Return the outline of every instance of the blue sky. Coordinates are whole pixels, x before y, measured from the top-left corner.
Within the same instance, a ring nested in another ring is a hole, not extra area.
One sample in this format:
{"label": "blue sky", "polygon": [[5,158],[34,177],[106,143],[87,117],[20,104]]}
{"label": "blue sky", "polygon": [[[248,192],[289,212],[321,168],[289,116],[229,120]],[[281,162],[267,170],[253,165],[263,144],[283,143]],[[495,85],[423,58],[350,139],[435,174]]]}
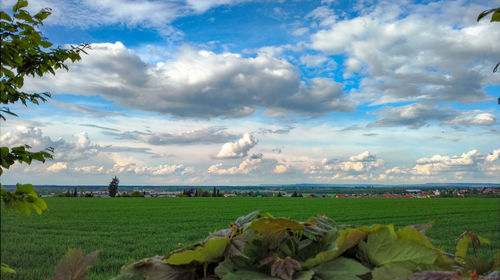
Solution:
{"label": "blue sky", "polygon": [[[499,3],[492,1],[261,1],[227,0],[185,1],[111,0],[99,1],[43,0],[30,3],[30,12],[49,6],[53,12],[42,29],[44,35],[57,45],[88,43],[93,46],[79,63],[71,64],[69,72],[61,71],[55,75],[25,80],[26,91],[50,91],[53,95],[50,101],[39,106],[13,106],[20,118],[10,118],[2,124],[1,142],[11,146],[27,143],[37,149],[55,147],[55,158],[44,164],[14,166],[2,176],[2,183],[33,182],[40,184],[107,184],[115,174],[125,185],[234,185],[296,183],[360,183],[399,184],[435,182],[496,182],[500,181],[499,109],[496,100],[500,94],[500,74],[491,71],[500,58],[500,24],[475,21],[478,13]],[[2,9],[9,9],[14,1],[2,1]]]}

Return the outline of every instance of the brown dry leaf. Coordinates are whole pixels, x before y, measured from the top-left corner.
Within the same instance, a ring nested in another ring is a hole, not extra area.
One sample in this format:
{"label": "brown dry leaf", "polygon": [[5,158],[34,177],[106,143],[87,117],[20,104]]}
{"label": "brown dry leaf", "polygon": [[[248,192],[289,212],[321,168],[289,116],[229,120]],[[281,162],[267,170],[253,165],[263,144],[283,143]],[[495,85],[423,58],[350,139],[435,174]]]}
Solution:
{"label": "brown dry leaf", "polygon": [[241,255],[244,249],[245,245],[246,244],[244,235],[238,235],[234,237],[230,240],[230,241],[226,248],[224,255],[226,257],[230,257],[234,256]]}
{"label": "brown dry leaf", "polygon": [[152,280],[174,280],[181,279],[186,280],[195,279],[195,267],[188,265],[184,265],[176,266],[167,264],[164,258],[165,257],[158,256],[146,259],[138,262],[134,264],[130,267],[128,271],[135,274],[146,278]]}
{"label": "brown dry leaf", "polygon": [[83,254],[82,250],[69,249],[65,255],[59,262],[55,268],[55,275],[51,280],[87,280],[86,274],[88,270],[88,268],[95,264],[96,260],[97,262],[98,251],[95,251],[85,256]]}
{"label": "brown dry leaf", "polygon": [[284,259],[277,258],[274,264],[272,265],[271,270],[271,275],[274,276],[278,277],[284,280],[288,280],[292,279],[292,277],[296,269],[300,269],[300,263],[296,260],[289,257],[288,257]]}
{"label": "brown dry leaf", "polygon": [[259,267],[261,267],[273,262],[278,258],[279,253],[275,251],[272,251],[268,256],[262,259],[259,263]]}
{"label": "brown dry leaf", "polygon": [[409,280],[461,280],[463,279],[461,271],[452,272],[446,271],[426,271],[422,272],[417,272],[411,275],[408,279]]}

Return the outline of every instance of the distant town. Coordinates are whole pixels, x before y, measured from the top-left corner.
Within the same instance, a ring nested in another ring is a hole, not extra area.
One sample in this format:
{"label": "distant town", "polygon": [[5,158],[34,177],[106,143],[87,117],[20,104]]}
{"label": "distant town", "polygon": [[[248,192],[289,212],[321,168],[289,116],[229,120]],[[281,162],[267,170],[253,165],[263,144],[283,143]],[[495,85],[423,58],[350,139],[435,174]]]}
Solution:
{"label": "distant town", "polygon": [[[434,198],[457,197],[486,197],[500,198],[500,184],[482,184],[472,183],[470,184],[431,184],[396,186],[368,185],[324,185],[308,184],[286,185],[254,186],[205,186],[201,187],[181,186],[120,186],[115,197],[285,197],[334,198]],[[109,197],[108,186],[36,186],[36,192],[43,197]],[[16,186],[7,186],[13,188]]]}

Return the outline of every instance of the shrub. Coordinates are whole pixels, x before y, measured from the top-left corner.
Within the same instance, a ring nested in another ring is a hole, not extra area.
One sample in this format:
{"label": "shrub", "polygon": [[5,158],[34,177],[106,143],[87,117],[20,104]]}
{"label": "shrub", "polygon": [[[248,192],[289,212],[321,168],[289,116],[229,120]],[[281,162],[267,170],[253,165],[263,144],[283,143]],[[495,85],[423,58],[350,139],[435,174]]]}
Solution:
{"label": "shrub", "polygon": [[468,231],[459,237],[456,254],[451,255],[433,246],[425,234],[432,223],[405,227],[396,230],[393,225],[379,225],[355,227],[351,226],[336,225],[333,220],[325,216],[314,217],[304,222],[299,222],[285,218],[274,218],[269,212],[255,211],[246,216],[240,217],[226,229],[220,230],[210,235],[204,240],[165,256],[158,256],[127,265],[115,280],[138,279],[298,279],[306,280],[315,279],[407,279],[416,280],[433,279],[437,280],[452,279],[497,279],[500,274],[500,252],[489,262],[473,256],[467,256],[468,248],[472,246],[474,253],[481,246],[490,242]]}
{"label": "shrub", "polygon": [[142,192],[135,190],[137,191],[133,191],[131,194],[131,197],[144,197],[144,194]]}

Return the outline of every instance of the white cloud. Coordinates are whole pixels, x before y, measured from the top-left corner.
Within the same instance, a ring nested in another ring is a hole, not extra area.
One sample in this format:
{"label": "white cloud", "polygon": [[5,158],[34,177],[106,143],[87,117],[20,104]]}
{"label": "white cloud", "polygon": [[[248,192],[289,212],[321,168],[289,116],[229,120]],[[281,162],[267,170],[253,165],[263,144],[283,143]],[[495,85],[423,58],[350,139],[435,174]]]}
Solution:
{"label": "white cloud", "polygon": [[[189,15],[202,13],[211,8],[222,5],[231,5],[245,2],[245,0],[205,0],[201,1],[191,0],[184,1],[168,0],[161,1],[155,0],[48,0],[39,0],[35,1],[30,1],[28,8],[31,12],[37,12],[43,8],[50,7],[52,10],[52,14],[46,21],[47,24],[68,26],[73,27],[87,28],[99,26],[120,24],[129,27],[134,27],[139,26],[149,28],[154,28],[164,35],[171,37],[180,35],[182,33],[169,25],[177,18]],[[2,9],[13,6],[16,1],[8,0],[4,0],[1,5]]]}
{"label": "white cloud", "polygon": [[318,163],[312,165],[307,168],[304,173],[315,176],[331,176],[330,179],[341,180],[363,180],[374,179],[374,172],[383,167],[384,161],[377,158],[369,152],[367,151],[351,157],[347,160],[337,160],[339,159],[329,160],[325,158]]}
{"label": "white cloud", "polygon": [[292,35],[297,36],[302,36],[308,33],[309,31],[310,30],[306,27],[302,27],[297,29],[292,32]]}
{"label": "white cloud", "polygon": [[113,43],[93,44],[89,54],[83,56],[82,61],[71,65],[71,72],[61,71],[54,76],[26,80],[25,85],[26,90],[45,90],[55,93],[70,93],[95,96],[97,94],[106,99],[114,100],[117,105],[146,111],[158,112],[179,117],[202,118],[222,117],[235,118],[252,115],[258,107],[280,112],[293,113],[315,116],[334,111],[349,112],[356,103],[347,98],[342,89],[343,85],[327,78],[316,78],[301,82],[297,68],[285,60],[273,58],[263,54],[244,59],[240,54],[228,53],[217,54],[207,51],[199,51],[186,47],[180,49],[176,58],[154,65],[147,64],[121,43]]}
{"label": "white cloud", "polygon": [[49,172],[53,173],[57,173],[68,169],[67,164],[68,163],[62,162],[58,162],[49,166],[46,170]]}
{"label": "white cloud", "polygon": [[444,122],[444,124],[451,125],[455,124],[458,125],[462,125],[469,126],[473,125],[490,126],[495,124],[496,122],[496,118],[493,114],[489,113],[485,113],[481,111],[477,110],[475,111],[463,112],[454,119],[446,122]]}
{"label": "white cloud", "polygon": [[306,14],[306,18],[311,18],[318,21],[320,26],[329,26],[335,23],[337,19],[337,16],[334,11],[326,6],[321,6],[311,11],[307,16]]}
{"label": "white cloud", "polygon": [[221,169],[222,165],[222,163],[215,164],[210,166],[208,169],[208,173],[212,174],[223,175],[247,174],[248,174],[252,171],[258,168],[260,163],[262,162],[262,155],[255,155],[251,157],[247,159],[246,159],[237,166],[225,169]]}
{"label": "white cloud", "polygon": [[388,180],[399,180],[402,178],[410,178],[413,180],[420,180],[447,181],[468,179],[473,180],[479,178],[491,178],[498,177],[498,173],[492,172],[498,169],[497,161],[499,160],[500,149],[496,149],[490,154],[485,156],[476,150],[472,150],[466,153],[459,155],[450,156],[446,155],[435,155],[431,157],[417,159],[413,168],[398,167],[394,167],[385,171]]}
{"label": "white cloud", "polygon": [[241,158],[247,156],[249,150],[255,146],[259,142],[254,136],[249,133],[245,133],[242,138],[241,138],[235,142],[230,142],[224,144],[219,152],[216,157],[219,158]]}
{"label": "white cloud", "polygon": [[[186,168],[181,164],[176,164],[170,165],[166,164],[155,166],[140,166],[134,163],[125,164],[121,164],[117,163],[112,168],[107,170],[106,173],[111,174],[120,174],[129,173],[131,174],[142,175],[159,176],[172,174],[177,172],[182,174]],[[186,174],[192,171],[191,167],[185,175]]]}
{"label": "white cloud", "polygon": [[499,159],[500,157],[500,149],[496,149],[498,150],[495,150],[490,154],[487,155],[485,159],[488,162],[493,162]]}
{"label": "white cloud", "polygon": [[322,55],[304,55],[300,57],[300,62],[308,67],[318,67],[325,63],[327,61],[327,57],[326,57]]}
{"label": "white cloud", "polygon": [[104,166],[100,166],[92,165],[90,166],[86,166],[76,167],[72,168],[72,171],[79,173],[90,174],[102,174],[104,171]]}
{"label": "white cloud", "polygon": [[381,116],[379,119],[369,124],[369,126],[374,127],[379,126],[383,127],[398,126],[406,126],[409,128],[416,129],[429,124],[432,122],[437,122],[443,125],[457,125],[470,126],[474,125],[485,126],[490,126],[496,124],[496,118],[493,114],[484,112],[479,110],[465,111],[460,111],[449,108],[440,108],[437,106],[426,103],[415,103],[397,107],[386,107],[376,113]]}
{"label": "white cloud", "polygon": [[280,174],[284,173],[288,171],[288,167],[285,165],[276,165],[275,168],[274,168],[272,173],[276,174]]}
{"label": "white cloud", "polygon": [[494,80],[498,83],[498,78],[491,75],[492,63],[496,61],[500,48],[500,29],[485,21],[478,24],[473,17],[484,8],[460,1],[423,4],[391,4],[383,3],[361,16],[350,19],[340,20],[330,25],[330,28],[321,30],[311,36],[311,48],[329,54],[344,54],[348,57],[345,64],[348,71],[360,71],[363,76],[359,90],[363,98],[376,104],[405,101],[426,100],[432,102],[453,101],[468,103],[491,99],[483,90],[484,85]]}

